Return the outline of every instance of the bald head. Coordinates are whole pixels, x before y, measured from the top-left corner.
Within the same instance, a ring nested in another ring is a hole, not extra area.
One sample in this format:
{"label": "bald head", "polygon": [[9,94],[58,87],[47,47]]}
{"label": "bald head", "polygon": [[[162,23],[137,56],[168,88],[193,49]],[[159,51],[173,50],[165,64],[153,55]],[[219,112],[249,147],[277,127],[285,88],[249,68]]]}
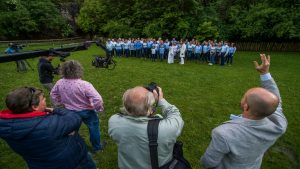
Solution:
{"label": "bald head", "polygon": [[149,116],[152,112],[152,107],[155,102],[155,99],[153,94],[143,87],[138,86],[138,87],[133,88],[126,91],[123,96],[123,111],[126,111],[122,113],[125,113],[132,116]]}
{"label": "bald head", "polygon": [[251,88],[253,89],[249,89],[245,94],[241,102],[241,106],[244,112],[244,113],[249,112],[252,117],[254,117],[254,119],[261,119],[270,115],[275,111],[279,103],[279,100],[277,96],[267,90],[263,88]]}

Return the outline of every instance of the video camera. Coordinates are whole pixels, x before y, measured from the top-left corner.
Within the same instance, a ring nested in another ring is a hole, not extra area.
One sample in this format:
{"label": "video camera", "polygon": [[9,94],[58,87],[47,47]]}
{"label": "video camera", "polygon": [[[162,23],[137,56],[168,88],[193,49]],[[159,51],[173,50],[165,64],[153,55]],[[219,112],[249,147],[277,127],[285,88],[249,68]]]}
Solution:
{"label": "video camera", "polygon": [[16,50],[24,49],[22,48],[26,46],[26,45],[15,43],[10,43],[9,46],[15,50],[18,51]]}
{"label": "video camera", "polygon": [[114,69],[116,65],[116,63],[112,58],[112,56],[107,55],[107,57],[95,56],[95,58],[96,59],[92,60],[92,65],[96,67],[97,68],[101,68]]}
{"label": "video camera", "polygon": [[103,57],[96,55],[94,60],[92,60],[92,65],[96,67],[97,68],[101,68],[114,69],[116,65],[116,61],[113,60],[113,56],[107,52],[107,50],[105,46],[99,41],[101,40],[96,40],[98,41],[92,41],[95,42],[97,46],[103,49],[106,53],[106,57]]}

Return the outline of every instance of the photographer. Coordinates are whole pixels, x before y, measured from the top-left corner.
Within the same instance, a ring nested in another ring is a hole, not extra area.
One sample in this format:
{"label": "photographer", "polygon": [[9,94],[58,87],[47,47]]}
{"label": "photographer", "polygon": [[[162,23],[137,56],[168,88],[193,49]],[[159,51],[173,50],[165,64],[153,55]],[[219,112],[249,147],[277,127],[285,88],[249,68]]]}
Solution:
{"label": "photographer", "polygon": [[[10,43],[9,42],[8,47],[5,51],[6,54],[12,54],[17,53],[21,50],[23,46],[21,45],[19,45],[14,43]],[[23,72],[27,71],[27,68],[25,60],[17,60],[16,63],[17,67],[17,71],[19,72]],[[30,67],[29,64],[28,66]]]}
{"label": "photographer", "polygon": [[147,125],[148,121],[153,120],[155,113],[155,103],[158,102],[157,105],[162,108],[162,117],[159,123],[158,130],[158,140],[157,138],[158,145],[157,149],[158,153],[158,165],[161,166],[172,160],[173,147],[177,138],[181,133],[184,124],[179,111],[175,106],[168,103],[163,97],[163,93],[160,87],[155,87],[155,90],[150,90],[139,86],[126,91],[123,96],[123,108],[121,108],[121,113],[111,116],[109,120],[109,130],[108,130],[110,137],[118,144],[118,165],[120,169],[152,169],[151,165],[149,148],[149,144],[147,132]]}
{"label": "photographer", "polygon": [[51,91],[54,85],[53,84],[53,78],[54,78],[53,74],[58,74],[58,68],[54,68],[51,63],[52,59],[53,61],[53,57],[50,53],[50,55],[46,56],[40,58],[38,64],[38,70],[40,83],[48,90],[49,93]]}
{"label": "photographer", "polygon": [[87,147],[83,140],[78,133],[81,123],[81,118],[75,113],[66,109],[58,108],[54,109],[46,108],[46,99],[43,94],[42,90],[31,87],[21,87],[9,93],[6,98],[7,110],[0,111],[0,138],[6,141],[8,145],[26,161],[29,169],[93,169],[97,169],[91,155],[87,152]]}

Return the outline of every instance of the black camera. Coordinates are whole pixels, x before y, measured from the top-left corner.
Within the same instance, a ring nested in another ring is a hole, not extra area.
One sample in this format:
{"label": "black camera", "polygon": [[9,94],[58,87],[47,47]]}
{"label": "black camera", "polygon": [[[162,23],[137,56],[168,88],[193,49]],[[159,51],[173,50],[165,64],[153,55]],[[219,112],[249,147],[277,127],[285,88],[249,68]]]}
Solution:
{"label": "black camera", "polygon": [[24,49],[22,48],[26,46],[22,44],[12,43],[10,44],[11,48],[13,48],[15,50],[19,50]]}
{"label": "black camera", "polygon": [[148,91],[153,92],[155,89],[159,97],[159,89],[157,88],[157,84],[154,82],[152,82],[145,87]]}
{"label": "black camera", "polygon": [[95,58],[96,59],[92,60],[92,65],[96,67],[97,68],[101,68],[114,69],[116,65],[116,62],[113,60],[111,56],[103,57],[99,56],[95,56]]}

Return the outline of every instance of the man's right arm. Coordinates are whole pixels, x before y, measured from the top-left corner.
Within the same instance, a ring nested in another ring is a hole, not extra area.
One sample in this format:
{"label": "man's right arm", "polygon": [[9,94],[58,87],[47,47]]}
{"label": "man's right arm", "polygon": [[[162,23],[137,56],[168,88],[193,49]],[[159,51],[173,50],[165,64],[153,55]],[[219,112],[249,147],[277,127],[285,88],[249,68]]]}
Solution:
{"label": "man's right arm", "polygon": [[262,63],[259,65],[255,60],[254,63],[255,67],[258,72],[260,72],[261,76],[260,75],[261,79],[262,87],[274,94],[278,97],[279,101],[278,107],[277,108],[275,112],[271,115],[266,118],[268,118],[278,126],[279,126],[283,134],[286,130],[287,126],[287,120],[284,115],[282,109],[282,103],[280,95],[279,90],[275,82],[271,76],[270,72],[269,74],[270,60],[270,56],[265,57],[267,56],[264,54],[260,54],[261,59]]}
{"label": "man's right arm", "polygon": [[155,89],[154,92],[155,98],[159,100],[158,102],[158,106],[163,109],[162,110],[163,120],[160,121],[160,127],[158,128],[161,128],[169,132],[167,133],[177,138],[181,133],[184,123],[182,118],[180,112],[176,106],[172,105],[169,103],[164,99],[162,90],[159,86],[158,88],[159,92],[159,96],[156,91]]}
{"label": "man's right arm", "polygon": [[265,73],[267,74],[260,75],[261,81],[261,86],[267,90],[274,94],[278,97],[279,101],[278,107],[277,107],[275,112],[271,115],[266,118],[268,118],[277,125],[279,125],[282,130],[283,134],[286,130],[287,126],[287,120],[283,113],[282,104],[282,102],[279,90],[276,84],[276,83],[273,78],[272,78],[270,73]]}

